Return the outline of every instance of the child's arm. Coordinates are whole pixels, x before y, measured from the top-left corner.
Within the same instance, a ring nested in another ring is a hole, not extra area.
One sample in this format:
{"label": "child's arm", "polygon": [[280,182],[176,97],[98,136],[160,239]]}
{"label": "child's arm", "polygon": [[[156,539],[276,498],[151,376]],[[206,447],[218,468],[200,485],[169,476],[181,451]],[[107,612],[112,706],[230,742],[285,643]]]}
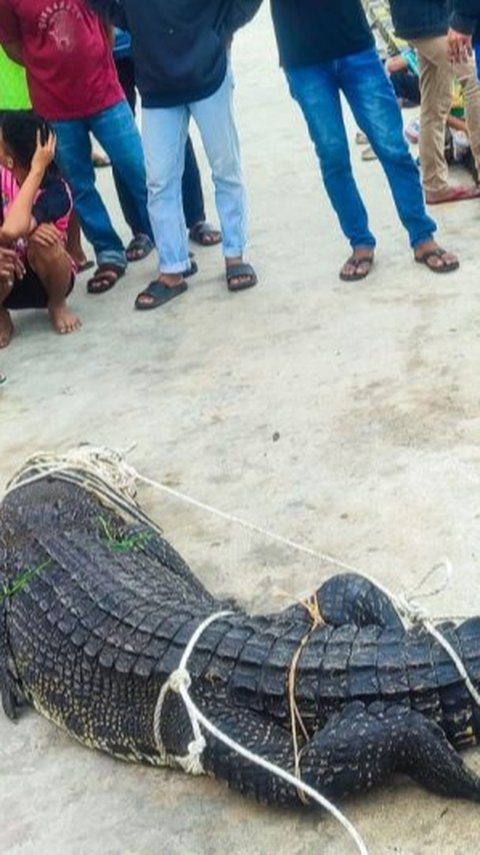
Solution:
{"label": "child's arm", "polygon": [[27,237],[35,229],[37,224],[32,216],[32,210],[36,196],[42,183],[46,170],[53,160],[55,155],[56,139],[53,133],[50,133],[45,143],[41,143],[40,133],[37,138],[37,146],[28,175],[21,187],[10,208],[0,229],[0,241],[5,242],[12,242],[22,237]]}

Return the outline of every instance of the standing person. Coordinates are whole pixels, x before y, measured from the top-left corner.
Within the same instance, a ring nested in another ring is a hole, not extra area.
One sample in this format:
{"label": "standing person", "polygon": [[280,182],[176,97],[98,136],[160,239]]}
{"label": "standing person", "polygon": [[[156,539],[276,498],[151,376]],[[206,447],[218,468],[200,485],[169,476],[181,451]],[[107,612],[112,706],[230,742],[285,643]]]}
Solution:
{"label": "standing person", "polygon": [[130,189],[141,233],[148,234],[150,227],[147,210],[146,176],[140,136],[117,76],[106,28],[84,1],[52,2],[48,0],[0,0],[0,42],[11,59],[25,66],[33,106],[37,113],[49,120],[57,135],[57,156],[60,167],[73,192],[75,208],[84,233],[95,249],[98,267],[87,286],[89,293],[98,294],[111,289],[125,273],[127,258],[122,242],[113,227],[105,205],[95,187],[95,176],[91,158],[90,132],[97,138],[117,170],[121,172]]}
{"label": "standing person", "polygon": [[[204,247],[214,246],[222,242],[221,233],[207,222],[200,174],[191,138],[188,136],[185,153],[185,164],[182,182],[182,196],[185,218],[190,240]],[[126,31],[115,27],[115,37],[113,53],[117,73],[127,100],[134,115],[136,111],[137,94],[136,90],[135,69],[132,54],[131,35]],[[119,173],[114,168],[113,175],[121,206],[127,221],[130,204],[129,192]]]}
{"label": "standing person", "polygon": [[419,146],[421,171],[427,203],[431,205],[480,197],[480,189],[473,187],[454,187],[449,184],[448,166],[445,157],[445,136],[447,120],[451,109],[454,78],[458,79],[464,89],[467,128],[472,152],[477,170],[480,171],[480,86],[473,57],[467,56],[452,64],[449,54],[447,35],[449,23],[449,0],[390,0],[393,21],[397,35],[406,40],[416,49],[420,70],[421,109]]}
{"label": "standing person", "polygon": [[360,0],[340,0],[335,4],[325,4],[312,0],[270,0],[281,61],[292,96],[298,103],[305,117],[319,160],[326,189],[343,231],[353,251],[339,273],[343,281],[357,281],[369,275],[373,264],[376,241],[369,228],[367,214],[353,176],[340,96],[341,91],[349,104],[358,125],[366,135],[386,174],[400,219],[408,233],[415,260],[435,273],[448,273],[460,267],[458,259],[438,246],[433,237],[437,227],[426,212],[418,170],[404,140],[401,113],[391,84],[383,68]]}
{"label": "standing person", "polygon": [[228,46],[235,31],[253,17],[262,0],[151,0],[147,3],[130,0],[89,0],[91,6],[114,23],[131,32],[136,81],[142,97],[143,113],[143,136],[147,165],[150,215],[160,259],[159,277],[137,296],[136,307],[143,310],[159,307],[187,289],[183,273],[188,260],[187,234],[181,200],[181,186],[190,116],[197,122],[211,167],[222,234],[228,287],[232,292],[255,286],[257,278],[252,266],[244,262],[243,256],[246,243],[246,207],[238,139],[233,112],[233,83],[228,61]]}

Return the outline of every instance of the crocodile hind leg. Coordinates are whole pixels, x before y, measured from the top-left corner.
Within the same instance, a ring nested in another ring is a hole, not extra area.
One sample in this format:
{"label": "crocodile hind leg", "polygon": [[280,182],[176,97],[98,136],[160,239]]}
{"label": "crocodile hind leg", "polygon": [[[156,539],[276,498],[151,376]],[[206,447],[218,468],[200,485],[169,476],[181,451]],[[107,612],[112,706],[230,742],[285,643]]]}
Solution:
{"label": "crocodile hind leg", "polygon": [[8,645],[7,624],[6,620],[7,616],[5,601],[0,601],[0,693],[3,709],[7,717],[13,721],[17,719],[17,707],[20,701],[20,697],[18,688],[9,671],[8,666]]}
{"label": "crocodile hind leg", "polygon": [[387,595],[372,582],[358,574],[350,573],[335,576],[327,580],[318,590],[316,595],[321,614],[326,623],[337,626],[352,623],[360,627],[371,625],[377,625],[384,628],[403,629],[403,624],[393,604]]}
{"label": "crocodile hind leg", "polygon": [[[394,773],[404,773],[433,792],[448,796],[480,801],[480,779],[469,770],[447,740],[442,730],[434,723],[407,707],[387,707],[379,701],[367,707],[362,702],[353,702],[331,718],[323,729],[302,746],[300,754],[301,778],[328,798],[336,799],[380,785]],[[224,697],[202,693],[204,699],[197,702],[211,722],[247,749],[294,774],[295,764],[291,734],[275,722],[249,709],[234,706]],[[300,804],[297,790],[269,772],[244,759],[215,738],[205,734],[207,743],[202,759],[205,771],[228,783],[230,787],[255,798],[265,804]],[[179,697],[169,694],[162,723],[163,739],[171,754],[183,756],[193,736],[188,716]]]}
{"label": "crocodile hind leg", "polygon": [[480,801],[480,778],[470,771],[456,751],[451,746],[440,727],[417,712],[405,707],[396,706],[388,707],[378,702],[367,707],[360,702],[354,702],[332,717],[323,730],[310,740],[302,753],[302,771],[306,779],[328,796],[336,797],[371,788],[396,772],[404,773],[431,791],[442,795]]}

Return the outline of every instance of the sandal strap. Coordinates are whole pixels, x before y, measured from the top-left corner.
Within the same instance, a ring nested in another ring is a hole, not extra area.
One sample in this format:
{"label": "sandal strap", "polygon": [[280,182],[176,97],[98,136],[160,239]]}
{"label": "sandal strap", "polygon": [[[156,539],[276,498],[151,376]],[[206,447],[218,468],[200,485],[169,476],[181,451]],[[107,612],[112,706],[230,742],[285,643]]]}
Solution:
{"label": "sandal strap", "polygon": [[244,277],[255,277],[256,275],[254,270],[251,264],[244,262],[232,266],[228,266],[226,272],[227,281],[237,278]]}

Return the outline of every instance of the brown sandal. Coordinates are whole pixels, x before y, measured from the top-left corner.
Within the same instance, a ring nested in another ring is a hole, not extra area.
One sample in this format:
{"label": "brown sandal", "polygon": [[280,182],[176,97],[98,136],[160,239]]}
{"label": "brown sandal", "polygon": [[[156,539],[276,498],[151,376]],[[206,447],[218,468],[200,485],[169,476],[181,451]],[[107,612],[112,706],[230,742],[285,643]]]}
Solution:
{"label": "brown sandal", "polygon": [[[355,282],[366,278],[370,273],[374,263],[374,255],[370,256],[366,256],[362,257],[352,256],[348,258],[339,274],[340,280],[347,282]],[[343,268],[348,265],[354,268],[354,272],[349,274],[343,272]],[[367,269],[363,271],[358,270],[362,265],[366,265]]]}
{"label": "brown sandal", "polygon": [[94,274],[87,282],[87,293],[97,295],[105,293],[113,288],[117,283],[125,274],[125,269],[117,265],[106,263],[99,265]]}

